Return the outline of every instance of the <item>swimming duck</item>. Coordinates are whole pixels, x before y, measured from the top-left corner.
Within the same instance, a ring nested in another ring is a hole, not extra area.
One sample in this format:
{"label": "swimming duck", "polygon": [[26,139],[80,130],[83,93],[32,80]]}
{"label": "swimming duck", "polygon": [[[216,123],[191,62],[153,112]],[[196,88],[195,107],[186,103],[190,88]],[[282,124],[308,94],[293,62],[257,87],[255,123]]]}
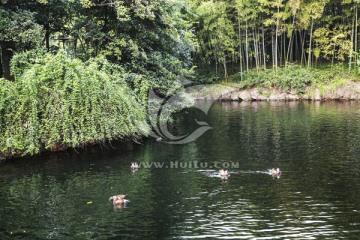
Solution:
{"label": "swimming duck", "polygon": [[158,142],[162,141],[162,138],[161,137],[157,137],[156,140]]}
{"label": "swimming duck", "polygon": [[281,174],[281,172],[279,168],[274,169],[274,168],[270,170],[270,174],[274,177],[278,177],[279,178]]}
{"label": "swimming duck", "polygon": [[228,171],[228,170],[221,169],[219,172],[220,177],[229,177],[230,175]]}
{"label": "swimming duck", "polygon": [[139,166],[137,162],[132,162],[131,164],[131,168],[132,170],[136,170],[140,167]]}
{"label": "swimming duck", "polygon": [[114,206],[119,205],[125,204],[130,201],[126,199],[125,198],[126,195],[115,195],[111,197],[110,196],[109,200]]}

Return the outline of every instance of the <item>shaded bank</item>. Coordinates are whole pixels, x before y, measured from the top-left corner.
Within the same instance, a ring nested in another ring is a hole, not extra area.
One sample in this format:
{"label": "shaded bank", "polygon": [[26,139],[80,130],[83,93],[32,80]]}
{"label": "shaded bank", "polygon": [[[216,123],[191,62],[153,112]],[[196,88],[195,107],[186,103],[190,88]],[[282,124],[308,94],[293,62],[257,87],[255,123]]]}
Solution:
{"label": "shaded bank", "polygon": [[196,88],[189,93],[194,99],[199,100],[209,99],[231,101],[285,101],[308,100],[322,101],[327,100],[360,100],[360,83],[354,82],[349,82],[344,85],[336,87],[330,86],[323,88],[311,87],[307,87],[303,93],[300,93],[294,89],[287,90],[280,88],[270,88],[254,87],[245,89],[239,84],[231,83],[233,84],[220,84],[208,85]]}
{"label": "shaded bank", "polygon": [[359,75],[354,72],[348,73],[346,66],[342,64],[330,65],[322,65],[317,68],[307,68],[294,64],[275,69],[268,68],[264,70],[252,69],[244,73],[237,73],[229,77],[230,81],[225,81],[221,83],[204,87],[199,87],[191,93],[194,99],[209,99],[241,101],[294,100],[356,100],[360,99],[360,90]]}

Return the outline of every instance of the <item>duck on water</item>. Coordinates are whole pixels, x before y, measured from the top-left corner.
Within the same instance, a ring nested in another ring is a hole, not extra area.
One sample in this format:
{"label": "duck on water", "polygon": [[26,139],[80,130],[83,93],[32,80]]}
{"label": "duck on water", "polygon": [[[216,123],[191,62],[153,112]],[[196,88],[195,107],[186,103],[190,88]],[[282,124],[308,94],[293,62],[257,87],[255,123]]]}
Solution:
{"label": "duck on water", "polygon": [[269,169],[269,174],[272,175],[273,178],[277,177],[275,178],[280,178],[281,174],[281,172],[279,168],[271,168],[273,169]]}
{"label": "duck on water", "polygon": [[230,172],[229,174],[228,170],[221,169],[219,172],[219,174],[220,178],[224,179],[228,179],[226,178],[230,177]]}
{"label": "duck on water", "polygon": [[109,200],[113,205],[113,206],[125,204],[130,201],[126,199],[125,198],[126,195],[120,194],[122,195],[115,195],[109,198]]}
{"label": "duck on water", "polygon": [[132,162],[131,165],[131,170],[136,171],[134,170],[138,170],[139,166],[140,165],[136,162]]}

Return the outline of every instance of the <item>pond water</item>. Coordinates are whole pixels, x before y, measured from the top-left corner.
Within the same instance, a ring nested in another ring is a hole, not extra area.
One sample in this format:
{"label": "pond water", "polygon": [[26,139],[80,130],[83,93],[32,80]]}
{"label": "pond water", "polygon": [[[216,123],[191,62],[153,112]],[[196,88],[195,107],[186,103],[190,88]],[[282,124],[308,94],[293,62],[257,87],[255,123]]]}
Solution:
{"label": "pond water", "polygon": [[[193,109],[178,115],[172,126],[173,133],[193,132],[197,125],[194,119],[208,122],[213,128],[195,141],[184,145],[170,145],[150,139],[139,144],[117,143],[92,148],[79,152],[71,151],[0,163],[0,239],[201,239],[360,239],[360,103],[356,102],[263,102],[259,103],[215,102],[207,116]],[[126,206],[116,209],[107,201],[111,195],[125,193],[130,201]],[[140,163],[164,163],[164,167],[141,168],[134,173],[129,170],[132,161]],[[223,164],[229,165],[230,177],[226,180],[217,177],[218,168]],[[281,178],[274,178],[266,172],[272,167],[279,167],[282,172]],[[188,165],[195,162],[203,165],[197,167]]]}

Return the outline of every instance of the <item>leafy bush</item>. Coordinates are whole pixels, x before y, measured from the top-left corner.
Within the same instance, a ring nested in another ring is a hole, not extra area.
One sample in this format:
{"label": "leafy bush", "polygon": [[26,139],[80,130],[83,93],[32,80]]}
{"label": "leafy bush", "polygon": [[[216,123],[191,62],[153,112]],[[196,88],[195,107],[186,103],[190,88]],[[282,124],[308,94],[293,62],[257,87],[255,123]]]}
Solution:
{"label": "leafy bush", "polygon": [[16,62],[17,58],[24,60],[24,56],[15,58],[12,66],[22,66],[15,70],[16,81],[14,83],[0,78],[0,152],[6,155],[17,154],[33,154],[45,149],[57,149],[65,147],[77,147],[85,144],[133,136],[148,135],[149,128],[146,119],[145,109],[137,100],[132,91],[127,85],[122,76],[124,74],[121,69],[107,62],[105,58],[98,58],[83,62],[79,60],[67,58],[63,51],[55,55],[49,54],[33,57],[30,64],[25,65],[26,61]]}
{"label": "leafy bush", "polygon": [[258,87],[271,88],[281,88],[287,91],[294,89],[299,93],[304,93],[307,86],[312,86],[328,84],[333,84],[344,83],[343,79],[347,78],[351,80],[356,80],[352,75],[347,75],[346,68],[342,65],[336,65],[322,69],[311,68],[307,68],[297,65],[290,65],[286,67],[280,68],[276,71],[273,69],[269,69],[256,71],[255,69],[248,71],[250,72],[243,73],[243,81],[241,81],[241,73],[233,75],[231,79],[232,81],[241,83],[244,88]]}

